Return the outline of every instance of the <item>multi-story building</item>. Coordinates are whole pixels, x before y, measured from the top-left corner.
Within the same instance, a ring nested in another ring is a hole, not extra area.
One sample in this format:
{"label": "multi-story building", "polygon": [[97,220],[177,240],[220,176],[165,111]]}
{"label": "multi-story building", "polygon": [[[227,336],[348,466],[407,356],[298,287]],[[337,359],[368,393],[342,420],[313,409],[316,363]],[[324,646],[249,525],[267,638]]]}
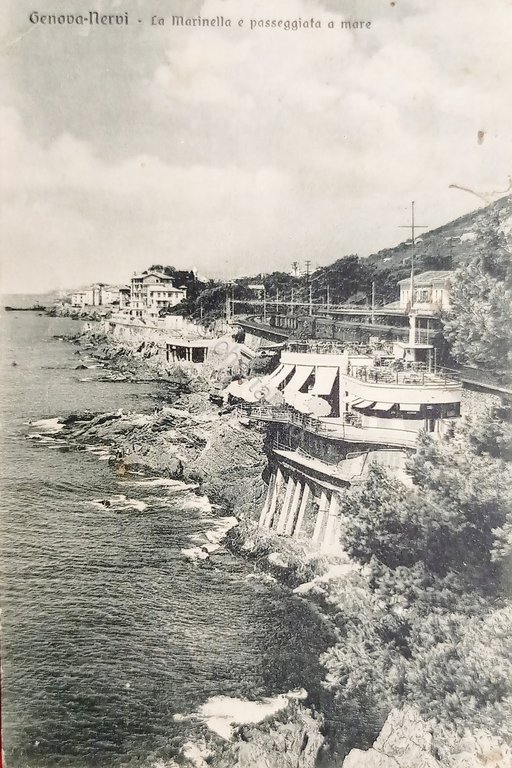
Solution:
{"label": "multi-story building", "polygon": [[182,287],[175,288],[173,278],[156,270],[146,270],[140,274],[134,274],[131,280],[130,313],[134,317],[158,316],[161,310],[174,307],[187,297],[186,289]]}
{"label": "multi-story building", "polygon": [[[410,277],[399,281],[400,295],[399,306],[403,311],[414,310],[425,312],[437,312],[450,309],[450,299],[451,283],[454,273],[450,271],[438,271],[432,270],[414,276],[413,281]],[[411,302],[411,282],[415,300]]]}
{"label": "multi-story building", "polygon": [[410,453],[415,449],[420,431],[424,431],[438,438],[448,433],[453,423],[459,418],[462,387],[458,380],[435,370],[432,345],[417,343],[415,335],[415,322],[412,314],[409,343],[376,341],[372,346],[340,345],[319,341],[289,342],[281,354],[279,366],[268,376],[230,385],[228,394],[244,404],[239,408],[243,419],[267,424],[270,445],[268,492],[260,517],[260,525],[284,535],[309,537],[325,551],[337,546],[341,522],[339,512],[340,495],[351,485],[360,482],[371,463],[376,462],[386,467],[406,482],[405,463]]}
{"label": "multi-story building", "polygon": [[100,283],[96,283],[81,291],[76,292],[71,295],[71,304],[75,307],[81,307],[100,306],[109,307],[121,304],[121,291],[125,290],[129,290],[122,287]]}

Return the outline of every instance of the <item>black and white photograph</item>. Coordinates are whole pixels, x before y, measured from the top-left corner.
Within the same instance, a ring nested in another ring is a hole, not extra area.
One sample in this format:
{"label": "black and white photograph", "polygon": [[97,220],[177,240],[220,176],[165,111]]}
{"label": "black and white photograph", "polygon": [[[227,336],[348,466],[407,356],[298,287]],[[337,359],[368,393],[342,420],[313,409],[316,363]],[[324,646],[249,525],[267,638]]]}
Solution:
{"label": "black and white photograph", "polygon": [[1,5],[0,196],[0,355],[1,711],[2,768],[512,768],[512,1],[506,0],[7,0]]}

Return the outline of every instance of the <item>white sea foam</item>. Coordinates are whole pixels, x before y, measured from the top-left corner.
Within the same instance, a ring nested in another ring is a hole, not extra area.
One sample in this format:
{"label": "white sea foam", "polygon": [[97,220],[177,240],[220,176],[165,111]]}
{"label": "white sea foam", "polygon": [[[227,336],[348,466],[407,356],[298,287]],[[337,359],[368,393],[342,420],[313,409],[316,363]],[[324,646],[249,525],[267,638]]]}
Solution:
{"label": "white sea foam", "polygon": [[184,490],[198,486],[190,486],[179,480],[169,478],[161,477],[157,478],[133,481],[122,481],[131,485],[150,487],[166,486],[165,487],[175,488],[179,490]]}
{"label": "white sea foam", "polygon": [[103,461],[107,460],[111,458],[111,454],[109,450],[102,446],[86,446],[84,451],[94,454],[96,458]]}
{"label": "white sea foam", "polygon": [[209,556],[209,554],[204,547],[196,546],[198,547],[186,548],[181,549],[181,553],[188,559],[194,562],[207,559]]}
{"label": "white sea foam", "polygon": [[254,702],[238,698],[222,696],[216,696],[211,698],[199,708],[197,715],[207,726],[210,730],[227,740],[231,739],[235,727],[244,724],[255,724],[287,707],[291,699],[303,700],[307,697],[307,693],[303,688],[273,697],[269,697],[262,700]]}
{"label": "white sea foam", "polygon": [[277,579],[271,575],[264,572],[255,572],[249,574],[245,576],[245,581],[257,581],[267,583],[273,583],[277,582]]}
{"label": "white sea foam", "polygon": [[223,517],[215,518],[215,526],[211,529],[205,532],[205,536],[210,543],[219,544],[226,536],[229,531],[230,530],[238,525],[238,521],[236,517],[232,516],[227,516]]}
{"label": "white sea foam", "polygon": [[51,433],[42,434],[38,433],[30,433],[27,437],[27,439],[36,440],[43,444],[54,445],[62,444],[62,440],[58,441],[56,438],[50,436]]}
{"label": "white sea foam", "polygon": [[108,509],[116,512],[119,511],[124,511],[132,509],[141,512],[145,511],[148,506],[144,501],[135,499],[128,498],[122,494],[102,499],[93,499],[90,503],[102,510]]}
{"label": "white sea foam", "polygon": [[209,500],[207,496],[199,496],[191,493],[185,497],[180,501],[180,506],[184,509],[195,509],[210,513],[212,512],[212,508]]}
{"label": "white sea foam", "polygon": [[57,433],[62,430],[64,426],[61,422],[59,418],[49,418],[31,422],[31,425],[37,428],[47,434],[52,434]]}

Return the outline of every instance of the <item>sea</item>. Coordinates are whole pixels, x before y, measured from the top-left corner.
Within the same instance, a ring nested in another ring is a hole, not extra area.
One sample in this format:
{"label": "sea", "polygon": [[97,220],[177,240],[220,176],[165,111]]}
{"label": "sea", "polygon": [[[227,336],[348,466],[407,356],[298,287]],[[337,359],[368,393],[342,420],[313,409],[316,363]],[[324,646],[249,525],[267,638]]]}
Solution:
{"label": "sea", "polygon": [[328,631],[307,602],[251,563],[221,547],[206,560],[192,560],[183,553],[208,532],[222,531],[231,512],[212,507],[207,499],[182,483],[138,475],[116,476],[104,449],[79,450],[58,439],[56,418],[81,411],[105,412],[118,410],[146,412],[176,396],[165,383],[101,382],[102,369],[77,370],[77,346],[62,338],[80,330],[78,321],[31,312],[1,311],[2,350],[0,399],[2,426],[1,496],[2,512],[2,734],[6,768],[165,766],[209,732],[226,739],[237,723],[257,720],[285,705],[288,692],[306,691],[312,700],[322,675],[318,657],[329,643]]}

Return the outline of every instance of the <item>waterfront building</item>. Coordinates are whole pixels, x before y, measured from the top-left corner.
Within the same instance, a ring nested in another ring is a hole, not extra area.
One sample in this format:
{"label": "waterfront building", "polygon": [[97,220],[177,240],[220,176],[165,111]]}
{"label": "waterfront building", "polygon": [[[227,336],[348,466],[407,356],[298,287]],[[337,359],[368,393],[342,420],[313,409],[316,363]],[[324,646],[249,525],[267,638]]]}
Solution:
{"label": "waterfront building", "polygon": [[89,287],[71,294],[71,302],[72,306],[81,308],[101,306],[105,307],[120,306],[121,302],[121,291],[124,291],[126,296],[126,287],[122,287],[100,283],[95,283]]}
{"label": "waterfront building", "polygon": [[174,287],[174,281],[172,277],[156,270],[146,270],[139,274],[135,273],[131,278],[130,311],[131,316],[142,318],[148,316],[157,317],[162,310],[172,308],[186,298],[187,293],[184,287]]}
{"label": "waterfront building", "polygon": [[427,432],[437,439],[449,433],[453,425],[460,417],[462,384],[455,376],[436,370],[432,345],[418,342],[415,313],[411,313],[408,340],[403,342],[374,339],[372,344],[343,344],[319,339],[289,341],[282,351],[278,367],[267,376],[229,385],[228,397],[239,402],[239,416],[248,423],[266,424],[270,446],[267,495],[259,520],[261,527],[274,529],[278,534],[298,537],[306,536],[326,552],[337,547],[342,523],[339,513],[341,495],[352,485],[361,481],[373,462],[380,464],[405,482],[409,482],[405,469],[407,459],[416,446],[420,431]]}

